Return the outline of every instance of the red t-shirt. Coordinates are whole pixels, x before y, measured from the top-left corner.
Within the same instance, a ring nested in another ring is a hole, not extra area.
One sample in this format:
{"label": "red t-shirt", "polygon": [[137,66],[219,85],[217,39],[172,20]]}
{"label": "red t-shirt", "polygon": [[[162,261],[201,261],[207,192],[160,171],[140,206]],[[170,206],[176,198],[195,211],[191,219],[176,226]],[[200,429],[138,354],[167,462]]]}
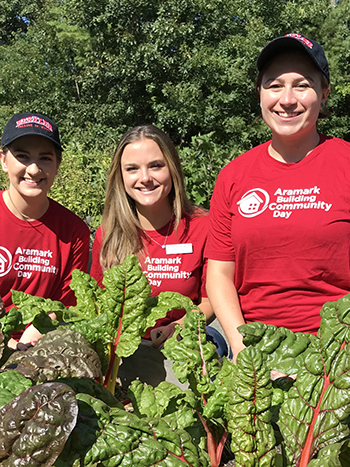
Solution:
{"label": "red t-shirt", "polygon": [[[204,249],[207,237],[209,219],[208,216],[201,216],[188,219],[182,219],[177,232],[171,229],[165,245],[174,245],[174,253],[167,254],[166,249],[162,249],[168,230],[169,224],[156,231],[148,231],[144,237],[145,249],[143,255],[139,254],[140,265],[151,286],[153,296],[165,291],[178,292],[190,298],[195,304],[199,303],[202,297],[207,297],[205,288],[206,262],[204,258]],[[103,275],[99,260],[102,233],[101,227],[97,230],[92,252],[92,264],[90,273],[97,281],[101,287]],[[167,325],[183,316],[186,312],[182,309],[169,312],[165,318],[157,320],[156,327]],[[181,250],[181,245],[190,243],[192,246],[192,253],[175,252]],[[150,328],[144,337],[149,339]]]}
{"label": "red t-shirt", "polygon": [[7,311],[12,305],[10,289],[21,291],[33,295],[60,301],[66,306],[75,305],[75,294],[69,287],[72,269],[87,271],[89,252],[89,230],[85,223],[73,213],[51,199],[47,212],[38,220],[30,222],[19,219],[10,212],[3,200],[3,193],[0,191],[0,295],[3,299]]}
{"label": "red t-shirt", "polygon": [[321,135],[320,144],[306,157],[298,163],[283,163],[272,158],[268,153],[269,141],[240,156],[229,164],[220,172],[211,201],[210,216],[210,230],[205,254],[208,258],[221,261],[236,261],[235,283],[244,317],[247,322],[259,321],[278,326],[284,326],[292,330],[316,333],[320,323],[319,311],[325,302],[337,300],[350,291],[350,143],[336,138],[329,138]]}

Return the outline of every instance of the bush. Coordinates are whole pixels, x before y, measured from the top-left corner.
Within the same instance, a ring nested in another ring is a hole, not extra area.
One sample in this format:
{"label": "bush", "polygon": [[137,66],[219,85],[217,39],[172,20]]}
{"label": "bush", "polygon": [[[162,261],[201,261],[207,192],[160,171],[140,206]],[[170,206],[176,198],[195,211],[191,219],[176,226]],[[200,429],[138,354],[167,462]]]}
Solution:
{"label": "bush", "polygon": [[92,231],[100,225],[104,203],[105,193],[105,185],[112,155],[109,151],[102,152],[95,150],[87,152],[73,142],[65,148],[63,155],[63,160],[53,186],[50,191],[50,196],[55,200],[63,205],[75,213],[87,223]]}

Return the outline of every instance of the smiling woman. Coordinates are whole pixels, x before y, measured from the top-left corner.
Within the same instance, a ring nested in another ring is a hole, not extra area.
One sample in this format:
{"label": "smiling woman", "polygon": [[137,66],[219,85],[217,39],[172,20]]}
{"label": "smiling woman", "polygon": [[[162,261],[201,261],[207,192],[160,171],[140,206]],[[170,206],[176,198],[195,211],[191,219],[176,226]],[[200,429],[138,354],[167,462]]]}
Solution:
{"label": "smiling woman", "polygon": [[210,229],[206,251],[208,262],[207,291],[215,313],[229,340],[235,358],[243,346],[237,327],[246,322],[258,321],[299,331],[317,334],[320,322],[319,312],[324,302],[336,300],[350,292],[350,196],[347,188],[350,183],[350,144],[340,139],[327,137],[318,133],[316,123],[330,93],[328,62],[320,44],[299,34],[288,34],[271,41],[261,52],[257,61],[258,74],[256,86],[263,119],[272,132],[272,139],[240,156],[221,171],[215,186],[210,208]]}
{"label": "smiling woman", "polygon": [[[40,218],[47,210],[49,206],[47,194],[53,183],[59,166],[59,161],[56,155],[55,147],[51,141],[40,136],[34,135],[27,135],[19,138],[12,142],[10,146],[3,149],[3,156],[1,159],[2,170],[9,176],[10,187],[4,194],[4,199],[10,210],[14,210],[14,214],[29,221]],[[31,201],[35,198],[35,202]]]}
{"label": "smiling woman", "polygon": [[124,149],[121,160],[121,167],[125,190],[128,196],[134,200],[140,222],[145,229],[159,228],[168,223],[172,215],[172,208],[168,197],[172,188],[172,180],[167,162],[159,146],[154,140],[147,138],[143,138],[138,141],[128,144]]}
{"label": "smiling woman", "polygon": [[262,116],[266,124],[270,127],[273,136],[269,151],[272,157],[283,162],[297,162],[317,146],[319,140],[316,125],[320,110],[325,105],[330,89],[328,82],[323,79],[316,66],[303,52],[296,51],[294,52],[283,52],[279,54],[279,60],[271,63],[264,68],[258,89],[260,97]]}
{"label": "smiling woman", "polygon": [[[48,198],[48,192],[53,183],[61,161],[62,152],[57,125],[48,117],[34,113],[15,114],[7,124],[2,135],[0,154],[2,170],[7,174],[9,182],[8,189],[0,193],[0,295],[4,301],[6,312],[12,307],[11,289],[42,297],[62,301],[66,306],[75,305],[75,296],[69,285],[73,268],[87,270],[89,250],[89,230],[83,221],[62,206]],[[41,336],[31,325],[22,335],[20,342],[27,345],[34,342]],[[17,343],[13,338],[8,345],[16,348]],[[21,337],[17,333],[14,338]]]}
{"label": "smiling woman", "polygon": [[[178,292],[190,298],[205,314],[208,322],[215,318],[205,290],[206,264],[204,257],[204,249],[207,237],[208,225],[207,212],[191,204],[187,198],[179,155],[171,139],[162,131],[152,125],[143,125],[131,129],[122,138],[115,152],[107,181],[106,198],[101,227],[97,232],[93,247],[93,257],[91,274],[102,286],[103,272],[115,265],[121,264],[128,255],[133,254],[137,255],[141,266],[152,288],[152,294],[157,295],[162,291]],[[165,318],[158,320],[154,329],[148,329],[144,337],[158,345],[173,334],[176,324],[182,324],[186,310],[178,309],[170,311]]]}

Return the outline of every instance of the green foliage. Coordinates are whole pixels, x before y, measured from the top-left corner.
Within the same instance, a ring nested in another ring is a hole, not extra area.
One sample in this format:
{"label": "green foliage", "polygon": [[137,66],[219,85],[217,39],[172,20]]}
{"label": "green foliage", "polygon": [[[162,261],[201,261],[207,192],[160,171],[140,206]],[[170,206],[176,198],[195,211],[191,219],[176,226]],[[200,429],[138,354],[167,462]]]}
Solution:
{"label": "green foliage", "polygon": [[9,402],[25,390],[29,388],[33,385],[32,381],[14,370],[9,370],[0,374],[0,408],[7,404]]}
{"label": "green foliage", "polygon": [[78,411],[78,404],[73,391],[66,385],[54,382],[32,387],[27,389],[1,409],[0,414],[0,455],[1,465],[8,467],[16,465],[40,465],[44,467],[50,467],[62,450],[70,434],[76,423]]}
{"label": "green foliage", "polygon": [[[291,32],[299,32],[323,43],[330,65],[332,90],[327,105],[330,117],[319,122],[320,131],[350,140],[350,91],[349,84],[350,64],[349,0],[310,0],[306,6],[304,0],[253,0],[246,2],[239,0],[182,0],[176,3],[172,1],[82,0],[9,0],[1,2],[0,31],[0,128],[16,112],[32,110],[47,114],[57,122],[66,149],[59,175],[50,194],[89,223],[92,231],[99,225],[103,206],[105,182],[112,154],[122,134],[131,127],[140,123],[153,123],[168,133],[178,147],[182,157],[189,196],[196,204],[208,207],[215,179],[220,168],[233,158],[270,137],[270,132],[262,120],[256,122],[259,112],[254,86],[256,75],[256,59],[263,46],[274,37]],[[6,187],[6,177],[0,173],[0,188]]]}
{"label": "green foliage", "polygon": [[[51,320],[46,313],[54,311],[58,319],[65,322],[64,328],[54,331],[57,335],[50,333],[53,344],[49,352],[53,353],[56,346],[60,354],[60,336],[68,332],[79,332],[82,336],[81,347],[89,341],[101,358],[103,370],[108,367],[105,378],[105,386],[114,389],[116,377],[114,369],[117,357],[128,357],[136,351],[147,328],[154,326],[157,319],[164,317],[170,310],[181,308],[192,310],[194,306],[191,300],[176,292],[164,292],[155,297],[150,297],[151,289],[146,277],[142,271],[136,256],[130,255],[123,264],[115,266],[104,273],[103,289],[98,286],[96,280],[89,275],[79,270],[73,270],[70,287],[75,292],[77,304],[67,309],[59,302],[29,295],[22,292],[13,291],[12,299],[19,312],[14,308],[10,310],[13,323],[15,314],[17,327],[30,322],[43,334],[61,327],[62,323],[57,320]],[[18,352],[9,359],[11,365],[17,364],[18,371],[25,375],[31,374],[32,379],[42,381],[57,370],[50,364],[58,355],[44,357],[45,351],[40,357],[42,361],[41,370],[36,374],[29,362],[36,361],[37,354],[35,348],[25,352]],[[80,364],[74,358],[74,369],[69,359],[59,365],[58,375],[62,369],[65,373],[60,377],[87,376],[102,379],[101,370],[95,364],[93,351],[91,358],[92,369],[87,367],[86,371],[91,370],[90,374],[80,374]],[[106,362],[107,353],[109,357],[109,366]],[[81,355],[76,351],[76,357]],[[84,353],[89,353],[86,348]]]}
{"label": "green foliage", "polygon": [[211,195],[213,191],[216,179],[219,172],[233,157],[239,155],[240,151],[234,154],[220,145],[215,143],[212,139],[213,133],[206,135],[200,135],[192,137],[191,145],[187,147],[182,148],[179,152],[182,164],[187,193],[192,202],[208,209]]}
{"label": "green foliage", "polygon": [[60,378],[85,377],[101,380],[102,378],[100,359],[87,340],[81,334],[69,329],[57,329],[47,334],[41,338],[35,346],[25,351],[18,351],[13,353],[8,360],[6,364],[6,368],[16,369],[19,373],[35,382],[43,382],[56,380]]}
{"label": "green foliage", "polygon": [[[96,288],[92,279],[78,271],[72,285],[79,303],[66,311],[67,326],[42,337],[31,350],[14,353],[5,366],[6,372],[0,374],[0,387],[6,387],[3,407],[0,411],[0,458],[5,466],[15,465],[25,451],[28,462],[41,456],[41,465],[64,467],[82,466],[139,465],[149,467],[156,463],[161,466],[219,466],[223,447],[229,434],[236,466],[249,467],[295,466],[344,467],[349,466],[350,364],[349,322],[350,312],[350,295],[324,305],[321,312],[321,327],[316,337],[261,323],[252,323],[240,327],[246,347],[238,356],[236,365],[224,358],[221,363],[212,343],[205,341],[205,316],[185,297],[166,293],[150,299],[141,279],[142,271],[132,255],[124,264],[104,276],[107,291]],[[129,389],[135,412],[129,415],[95,380],[97,374],[89,372],[90,367],[95,368],[97,355],[83,336],[68,328],[81,325],[81,331],[105,337],[113,326],[114,348],[124,354],[126,346],[118,348],[119,336],[128,334],[129,339],[139,343],[136,327],[143,333],[145,323],[136,316],[142,308],[148,323],[151,308],[165,311],[171,307],[188,309],[183,328],[178,326],[172,338],[165,342],[163,353],[174,361],[174,371],[180,380],[188,382],[190,388],[184,391],[166,381],[154,388],[134,380]],[[21,304],[27,316],[41,307],[47,309],[52,304],[21,296]],[[295,375],[270,382],[271,370],[281,370]],[[76,368],[83,371],[80,377],[61,379]],[[98,332],[91,323],[100,316],[106,316]],[[54,433],[59,435],[54,450],[50,449]],[[281,443],[282,453],[276,453],[275,446]],[[129,326],[135,328],[135,336],[129,333]],[[37,381],[47,381],[37,386],[29,387]],[[76,396],[67,385],[77,391]],[[19,316],[22,311],[13,309]],[[18,376],[20,372],[29,379]]]}
{"label": "green foliage", "polygon": [[[259,51],[272,38],[288,32],[299,32],[322,42],[330,59],[332,81],[336,84],[333,88],[330,104],[332,114],[327,130],[348,136],[345,125],[349,118],[347,102],[347,54],[349,37],[348,12],[348,0],[339,0],[334,4],[328,0],[311,0],[307,5],[301,0],[253,0],[245,3],[240,0],[196,1],[185,0],[175,3],[169,0],[160,2],[119,0],[88,1],[76,0],[35,2],[31,0],[11,0],[5,2],[0,21],[11,33],[6,35],[0,48],[0,126],[14,111],[35,110],[53,117],[61,129],[65,145],[74,137],[89,148],[111,148],[125,130],[138,123],[151,122],[163,128],[181,148],[189,146],[192,138],[199,135],[212,134],[215,143],[225,148],[234,141],[234,147],[244,150],[266,139],[266,127],[252,125],[259,112],[254,89],[256,72],[255,63]],[[336,115],[343,119],[341,129],[337,123]]]}
{"label": "green foliage", "polygon": [[103,208],[105,195],[105,184],[111,160],[111,153],[94,150],[90,151],[84,150],[72,142],[69,146],[65,147],[63,154],[63,159],[53,186],[50,191],[50,196],[55,200],[71,210],[81,218],[87,222],[91,229],[95,229],[100,225]]}

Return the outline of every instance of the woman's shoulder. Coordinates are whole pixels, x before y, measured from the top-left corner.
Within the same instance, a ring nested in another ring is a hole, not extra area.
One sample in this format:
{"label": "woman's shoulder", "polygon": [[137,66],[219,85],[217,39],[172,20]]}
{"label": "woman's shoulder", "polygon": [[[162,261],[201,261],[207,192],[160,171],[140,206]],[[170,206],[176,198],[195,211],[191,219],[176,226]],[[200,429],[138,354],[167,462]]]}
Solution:
{"label": "woman's shoulder", "polygon": [[348,152],[350,147],[350,142],[340,138],[332,136],[328,136],[324,135],[320,135],[322,141],[326,143],[326,146],[331,147],[335,147],[344,148],[347,152],[349,154]]}
{"label": "woman's shoulder", "polygon": [[187,215],[183,217],[183,221],[186,221],[195,224],[203,224],[207,223],[209,214],[208,210],[200,206],[194,206],[194,209],[191,215]]}
{"label": "woman's shoulder", "polygon": [[49,197],[49,202],[50,202],[48,211],[47,211],[42,219],[45,223],[48,219],[52,219],[57,218],[61,226],[68,227],[72,229],[78,229],[86,233],[90,231],[87,225],[81,218],[71,211],[59,203],[50,198]]}
{"label": "woman's shoulder", "polygon": [[102,243],[102,226],[100,226],[96,231],[94,238],[94,241],[97,243]]}
{"label": "woman's shoulder", "polygon": [[341,165],[350,163],[350,142],[340,138],[331,136],[320,135],[321,139],[320,144],[321,153],[325,159],[330,161],[330,163],[337,167],[337,162]]}
{"label": "woman's shoulder", "polygon": [[196,230],[200,231],[201,230],[206,231],[209,226],[209,212],[205,209],[196,205],[194,212],[190,215],[185,215],[181,220],[182,227],[186,230],[192,231]]}
{"label": "woman's shoulder", "polygon": [[241,154],[230,162],[221,170],[219,174],[220,178],[231,177],[232,172],[236,172],[239,170],[243,170],[244,168],[255,164],[256,159],[261,157],[262,153],[266,152],[269,145],[270,145],[271,141],[266,142],[254,147],[247,151]]}

